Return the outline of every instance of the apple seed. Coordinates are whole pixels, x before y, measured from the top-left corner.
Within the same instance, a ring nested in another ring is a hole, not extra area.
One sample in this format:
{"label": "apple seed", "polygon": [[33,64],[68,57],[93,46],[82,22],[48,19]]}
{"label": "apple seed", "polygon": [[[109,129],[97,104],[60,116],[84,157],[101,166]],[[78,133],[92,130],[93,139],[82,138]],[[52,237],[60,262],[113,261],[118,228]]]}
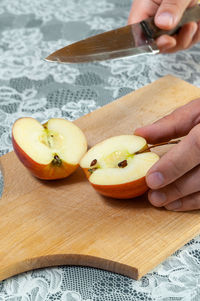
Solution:
{"label": "apple seed", "polygon": [[125,168],[128,164],[127,165],[127,160],[125,160],[121,161],[119,164],[118,162],[118,167],[123,168]]}
{"label": "apple seed", "polygon": [[90,165],[91,167],[97,164],[97,160],[95,158],[91,163]]}
{"label": "apple seed", "polygon": [[52,164],[58,166],[58,167],[62,165],[62,161],[59,157],[58,155],[54,155],[54,159],[52,160]]}

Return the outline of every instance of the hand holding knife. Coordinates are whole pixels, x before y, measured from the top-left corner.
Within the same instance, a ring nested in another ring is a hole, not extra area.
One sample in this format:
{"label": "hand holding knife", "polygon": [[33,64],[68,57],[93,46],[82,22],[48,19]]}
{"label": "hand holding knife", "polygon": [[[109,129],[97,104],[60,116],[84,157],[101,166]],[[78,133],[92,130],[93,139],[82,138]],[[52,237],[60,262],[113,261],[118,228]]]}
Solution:
{"label": "hand holding knife", "polygon": [[[170,30],[177,26],[183,15],[183,14],[187,8],[200,4],[200,0],[133,0],[132,6],[129,14],[128,23],[129,24],[137,23],[148,18],[153,16],[156,26],[162,29],[166,30]],[[190,48],[197,43],[200,42],[200,21],[198,22],[190,22],[182,26],[175,35],[162,35],[156,39],[156,43],[159,49],[160,53],[174,53],[178,51],[185,50]]]}
{"label": "hand holding knife", "polygon": [[200,21],[200,4],[193,7],[186,10],[177,26],[172,30],[169,31],[163,30],[157,27],[154,22],[154,17],[149,18],[138,23],[129,25],[116,29],[94,36],[88,38],[65,47],[49,55],[45,60],[62,63],[79,63],[97,61],[120,58],[130,56],[136,56],[144,54],[155,54],[160,52],[154,40],[164,34],[171,35],[175,34],[183,25],[193,21],[196,22]]}

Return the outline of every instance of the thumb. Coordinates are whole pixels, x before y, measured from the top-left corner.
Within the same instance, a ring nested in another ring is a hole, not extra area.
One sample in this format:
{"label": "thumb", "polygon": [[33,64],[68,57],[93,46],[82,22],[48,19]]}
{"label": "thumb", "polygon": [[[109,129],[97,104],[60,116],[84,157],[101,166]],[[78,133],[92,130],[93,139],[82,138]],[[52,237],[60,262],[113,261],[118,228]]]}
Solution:
{"label": "thumb", "polygon": [[191,2],[191,0],[163,0],[156,14],[155,19],[155,23],[159,28],[167,30],[173,29],[178,23],[180,20],[185,10],[189,5]]}
{"label": "thumb", "polygon": [[156,12],[158,8],[158,5],[151,0],[142,0],[144,1],[138,0],[134,0],[131,8],[128,20],[128,24],[138,23],[139,22],[145,19],[155,15]]}
{"label": "thumb", "polygon": [[136,135],[142,136],[146,139],[148,143],[153,144],[167,141],[187,135],[194,126],[200,123],[200,99],[196,99],[185,105],[175,110],[175,111],[161,119],[150,125],[145,126],[141,128],[136,129],[134,133]]}

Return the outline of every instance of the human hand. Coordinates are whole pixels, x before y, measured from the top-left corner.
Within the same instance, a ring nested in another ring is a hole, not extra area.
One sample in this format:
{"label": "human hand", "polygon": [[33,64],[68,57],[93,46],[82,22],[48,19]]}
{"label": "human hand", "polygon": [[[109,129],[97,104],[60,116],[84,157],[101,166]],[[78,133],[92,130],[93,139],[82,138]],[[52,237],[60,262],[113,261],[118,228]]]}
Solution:
{"label": "human hand", "polygon": [[[128,24],[136,23],[150,17],[155,16],[155,24],[160,28],[166,30],[171,30],[177,25],[181,18],[186,8],[193,6],[198,3],[198,0],[134,0],[130,13],[128,21]],[[195,44],[200,41],[200,22],[190,22],[181,28],[178,34],[171,36],[167,35],[163,35],[155,40],[161,53],[171,53],[179,51],[185,49],[189,48]]]}
{"label": "human hand", "polygon": [[176,211],[187,211],[196,209],[200,209],[200,99],[197,99],[184,106],[179,108],[169,115],[159,120],[151,125],[146,126],[136,130],[134,134],[144,137],[148,143],[153,144],[185,136],[185,137],[159,160],[148,172],[146,176],[146,180],[147,184],[151,189],[148,194],[149,201],[156,207],[164,207],[169,210]]}

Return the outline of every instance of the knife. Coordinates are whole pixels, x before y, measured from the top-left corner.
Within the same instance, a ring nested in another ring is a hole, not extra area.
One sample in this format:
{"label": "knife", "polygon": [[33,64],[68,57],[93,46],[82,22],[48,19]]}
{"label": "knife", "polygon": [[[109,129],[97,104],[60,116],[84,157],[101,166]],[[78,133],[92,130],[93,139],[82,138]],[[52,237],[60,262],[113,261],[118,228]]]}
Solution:
{"label": "knife", "polygon": [[172,35],[176,33],[183,25],[192,21],[196,22],[200,20],[200,4],[186,10],[177,26],[172,31],[165,31],[156,27],[153,17],[142,21],[142,22],[125,26],[120,28],[105,32],[88,38],[72,44],[56,51],[48,56],[45,60],[47,61],[63,63],[80,63],[104,60],[113,59],[131,56],[136,56],[146,54],[154,54],[159,53],[155,40],[155,39],[164,34]]}

